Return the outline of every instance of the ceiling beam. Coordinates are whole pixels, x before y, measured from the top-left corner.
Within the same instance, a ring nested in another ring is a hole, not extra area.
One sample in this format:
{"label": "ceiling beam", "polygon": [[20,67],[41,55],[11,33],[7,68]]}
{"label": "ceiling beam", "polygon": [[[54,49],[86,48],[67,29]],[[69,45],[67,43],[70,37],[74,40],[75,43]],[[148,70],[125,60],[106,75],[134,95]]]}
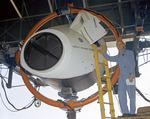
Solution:
{"label": "ceiling beam", "polygon": [[49,10],[50,8],[50,13],[51,13],[55,12],[53,10],[52,4],[50,0],[48,0]]}
{"label": "ceiling beam", "polygon": [[24,1],[24,0],[23,1],[23,5],[25,9],[25,11],[27,15],[28,18],[29,14],[29,13],[27,9],[26,4]]}
{"label": "ceiling beam", "polygon": [[118,3],[119,11],[120,15],[120,19],[121,23],[122,35],[124,32],[124,24],[123,13],[122,9],[121,0],[118,0],[119,5]]}
{"label": "ceiling beam", "polygon": [[[0,35],[0,37],[1,37],[11,29],[19,22],[19,21],[20,20],[16,21],[13,25],[8,28],[6,29],[8,30],[2,30],[5,32]],[[0,28],[2,29],[1,26]]]}
{"label": "ceiling beam", "polygon": [[83,8],[87,8],[88,7],[87,2],[87,0],[82,0],[83,4]]}
{"label": "ceiling beam", "polygon": [[0,29],[4,31],[5,32],[1,35],[0,36],[1,37],[5,34],[7,34],[14,38],[16,40],[18,40],[18,38],[13,35],[6,30],[4,30],[4,29],[0,27]]}
{"label": "ceiling beam", "polygon": [[88,6],[88,8],[92,8],[101,7],[113,5],[116,5],[126,3],[130,2],[130,0],[126,0],[128,1],[122,1],[119,3],[117,2],[105,4],[96,5],[92,6]]}
{"label": "ceiling beam", "polygon": [[22,19],[22,16],[19,11],[13,0],[10,0],[10,1],[15,9],[19,17]]}
{"label": "ceiling beam", "polygon": [[[40,14],[28,16],[24,16],[23,19],[29,18],[40,17],[49,15],[49,13],[43,13],[45,14]],[[10,21],[19,20],[19,18],[13,18],[11,19],[1,20],[0,22],[6,22]]]}

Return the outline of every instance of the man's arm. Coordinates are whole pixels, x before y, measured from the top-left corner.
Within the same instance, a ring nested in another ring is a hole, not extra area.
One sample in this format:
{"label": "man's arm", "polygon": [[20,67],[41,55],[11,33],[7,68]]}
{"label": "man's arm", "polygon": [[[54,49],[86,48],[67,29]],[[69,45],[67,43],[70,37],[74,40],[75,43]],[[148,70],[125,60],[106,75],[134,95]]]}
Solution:
{"label": "man's arm", "polygon": [[105,52],[103,52],[104,57],[108,60],[114,62],[118,62],[118,55],[114,56],[110,56]]}
{"label": "man's arm", "polygon": [[103,48],[98,50],[101,52],[102,52],[104,57],[108,60],[114,62],[118,62],[118,55],[114,56],[110,56],[105,52]]}
{"label": "man's arm", "polygon": [[129,54],[128,60],[129,72],[130,72],[129,81],[132,82],[135,76],[135,63],[134,54],[132,50]]}

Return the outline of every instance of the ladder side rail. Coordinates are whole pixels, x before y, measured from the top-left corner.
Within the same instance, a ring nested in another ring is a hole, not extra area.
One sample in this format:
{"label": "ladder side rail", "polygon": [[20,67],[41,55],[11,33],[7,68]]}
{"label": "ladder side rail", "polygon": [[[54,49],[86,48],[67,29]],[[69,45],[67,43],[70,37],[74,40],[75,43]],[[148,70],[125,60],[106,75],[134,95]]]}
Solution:
{"label": "ladder side rail", "polygon": [[102,91],[103,93],[102,86],[101,78],[99,64],[98,55],[97,46],[94,44],[92,45],[94,50],[95,64],[97,78],[97,82],[98,86],[99,97],[98,98],[100,103],[101,115],[102,119],[105,119],[105,113],[104,105],[103,101],[104,103],[103,99],[103,95]]}
{"label": "ladder side rail", "polygon": [[[110,104],[110,111],[111,117],[113,117],[114,119],[115,115],[114,111],[113,98],[111,88],[110,75],[108,66],[108,62],[106,58],[104,56],[104,64],[106,64],[105,68],[106,76],[106,77],[110,77],[106,79],[107,81],[107,88],[111,91],[108,91],[108,95]],[[106,47],[104,46],[101,47],[106,51]]]}

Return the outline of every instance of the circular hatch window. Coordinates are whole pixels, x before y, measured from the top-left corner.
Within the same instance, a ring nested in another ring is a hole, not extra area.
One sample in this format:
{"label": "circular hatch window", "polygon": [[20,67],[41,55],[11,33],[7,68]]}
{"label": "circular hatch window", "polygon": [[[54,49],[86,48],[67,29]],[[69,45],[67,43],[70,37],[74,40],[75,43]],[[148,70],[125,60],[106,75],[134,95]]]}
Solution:
{"label": "circular hatch window", "polygon": [[41,33],[32,37],[28,43],[27,44],[24,51],[24,58],[28,66],[33,69],[38,70],[44,70],[48,69],[52,67],[58,62],[62,55],[63,47],[61,42],[59,38],[55,35],[51,33]]}

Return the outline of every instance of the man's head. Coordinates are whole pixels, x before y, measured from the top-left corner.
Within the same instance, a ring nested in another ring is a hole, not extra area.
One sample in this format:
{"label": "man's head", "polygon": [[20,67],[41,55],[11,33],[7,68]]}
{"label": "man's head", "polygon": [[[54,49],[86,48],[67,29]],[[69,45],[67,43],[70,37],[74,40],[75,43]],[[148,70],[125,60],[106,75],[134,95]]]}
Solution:
{"label": "man's head", "polygon": [[119,40],[116,42],[116,47],[118,48],[119,52],[123,52],[122,51],[125,47],[125,45],[123,41]]}

